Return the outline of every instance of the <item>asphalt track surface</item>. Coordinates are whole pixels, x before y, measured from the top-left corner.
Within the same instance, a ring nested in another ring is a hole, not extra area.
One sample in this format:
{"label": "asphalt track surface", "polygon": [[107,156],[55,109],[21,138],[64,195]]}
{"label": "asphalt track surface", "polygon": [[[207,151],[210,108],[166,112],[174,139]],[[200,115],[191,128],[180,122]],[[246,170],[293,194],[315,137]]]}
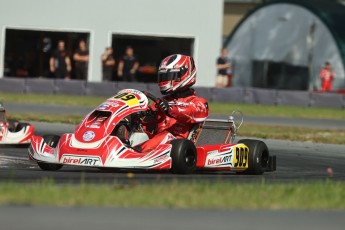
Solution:
{"label": "asphalt track surface", "polygon": [[68,208],[46,207],[0,206],[0,221],[2,229],[7,230],[36,230],[40,229],[59,230],[63,229],[84,230],[94,229],[101,230],[117,229],[121,230],[125,229],[136,230],[174,230],[178,229],[189,230],[230,230],[234,229],[241,230],[251,229],[260,230],[273,230],[277,229],[281,230],[302,229],[325,230],[323,229],[336,230],[340,230],[344,229],[345,219],[345,213],[330,211],[325,212],[317,211],[254,211],[228,210],[201,210],[179,209],[143,209],[133,208],[129,209],[119,208]]}
{"label": "asphalt track surface", "polygon": [[[49,172],[40,170],[35,162],[28,161],[27,147],[17,148],[10,146],[0,146],[0,181],[13,180],[19,182],[29,182],[48,177],[52,178],[58,183],[80,183],[81,180],[88,183],[112,183],[125,184],[130,183],[134,180],[139,183],[155,183],[176,180],[184,181],[199,180],[212,182],[217,181],[233,183],[236,182],[260,182],[264,180],[267,182],[301,182],[330,179],[338,181],[345,181],[345,148],[343,145],[319,144],[304,142],[296,142],[280,140],[264,140],[270,150],[270,154],[277,156],[277,171],[258,176],[238,175],[228,172],[197,172],[191,175],[180,175],[172,174],[167,171],[160,172],[127,170],[104,172],[94,168],[90,168],[70,166],[64,166],[61,170],[54,172]],[[50,133],[61,134],[67,132],[73,132],[75,125],[40,123],[34,122],[37,135],[52,134]],[[224,138],[216,131],[210,131],[209,135],[205,134],[208,139],[215,142]],[[334,173],[329,173],[331,169]]]}

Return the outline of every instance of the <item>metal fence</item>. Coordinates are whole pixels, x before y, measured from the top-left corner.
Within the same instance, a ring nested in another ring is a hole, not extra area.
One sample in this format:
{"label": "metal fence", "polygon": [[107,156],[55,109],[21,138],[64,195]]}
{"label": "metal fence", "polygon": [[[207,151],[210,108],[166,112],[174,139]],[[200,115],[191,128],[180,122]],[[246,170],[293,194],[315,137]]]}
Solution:
{"label": "metal fence", "polygon": [[[235,87],[222,89],[205,87],[193,87],[197,90],[198,95],[205,98],[209,101],[220,102],[239,103],[252,104],[273,105],[277,106],[284,105],[288,105],[306,107],[320,107],[341,109],[345,109],[345,95],[332,93],[322,93],[302,91],[278,90],[270,89],[248,88],[241,88]],[[132,88],[145,91],[149,91],[157,96],[161,96],[158,86],[153,83],[108,82],[90,82],[74,80],[67,81],[63,80],[37,79],[18,79],[2,78],[0,81],[0,93],[11,93],[26,94],[30,93],[41,94],[55,94],[97,96],[101,96],[108,97],[113,95],[119,90],[127,88]]]}

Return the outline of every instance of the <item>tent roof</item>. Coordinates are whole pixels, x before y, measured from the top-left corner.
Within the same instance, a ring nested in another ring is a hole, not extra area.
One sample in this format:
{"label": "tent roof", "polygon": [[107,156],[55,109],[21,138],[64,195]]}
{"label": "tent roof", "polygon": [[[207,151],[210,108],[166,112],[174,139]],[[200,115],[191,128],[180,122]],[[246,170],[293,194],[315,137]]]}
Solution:
{"label": "tent roof", "polygon": [[273,0],[259,5],[250,11],[248,13],[241,21],[236,27],[225,41],[224,46],[225,48],[231,40],[232,37],[241,26],[242,23],[254,13],[259,10],[267,6],[284,3],[285,4],[292,4],[303,7],[310,11],[314,14],[327,26],[335,40],[342,58],[343,65],[345,66],[345,8],[345,4],[340,2],[336,0]]}

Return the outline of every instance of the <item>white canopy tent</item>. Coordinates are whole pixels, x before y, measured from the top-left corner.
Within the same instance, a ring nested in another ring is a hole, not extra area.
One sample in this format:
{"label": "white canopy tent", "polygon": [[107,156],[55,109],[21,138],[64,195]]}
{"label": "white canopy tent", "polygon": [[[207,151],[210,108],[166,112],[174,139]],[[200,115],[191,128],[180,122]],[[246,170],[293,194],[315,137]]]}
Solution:
{"label": "white canopy tent", "polygon": [[[339,47],[339,41],[336,40],[331,30],[314,9],[309,9],[307,5],[296,1],[274,1],[260,6],[252,11],[247,16],[238,26],[226,42],[225,45],[229,52],[229,58],[233,63],[234,78],[232,83],[236,86],[250,86],[266,88],[305,90],[319,89],[320,85],[319,72],[326,62],[330,62],[333,67],[336,77],[333,83],[334,90],[345,88],[345,76],[343,56]],[[333,3],[342,6],[345,14],[345,7],[339,3]],[[318,7],[316,4],[310,3],[311,6]]]}

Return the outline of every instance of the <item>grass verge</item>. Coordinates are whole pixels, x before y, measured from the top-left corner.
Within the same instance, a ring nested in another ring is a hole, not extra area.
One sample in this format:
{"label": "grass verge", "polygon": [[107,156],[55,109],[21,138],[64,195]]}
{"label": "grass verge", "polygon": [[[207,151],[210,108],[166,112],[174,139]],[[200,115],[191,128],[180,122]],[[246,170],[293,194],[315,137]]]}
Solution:
{"label": "grass verge", "polygon": [[[305,118],[328,119],[345,119],[345,110],[325,108],[306,108],[294,106],[272,106],[264,105],[242,104],[219,103],[211,102],[210,107],[211,112],[215,114],[230,114],[235,109],[241,110],[246,116],[263,116],[284,117]],[[21,95],[23,94],[6,94],[2,93],[0,96],[0,101],[6,102],[29,103],[55,104],[75,106],[87,106],[94,107],[103,102],[107,98],[103,97],[75,96],[61,95],[51,95],[29,94]]]}
{"label": "grass verge", "polygon": [[272,210],[287,209],[318,210],[345,210],[345,183],[328,181],[303,184],[304,183],[272,184],[263,183],[245,184],[193,182],[191,183],[173,182],[160,184],[143,184],[126,186],[101,184],[96,186],[87,184],[71,185],[58,185],[50,180],[43,180],[43,181],[29,184],[7,183],[0,183],[0,204],[37,205],[76,206],[124,207],[165,208],[210,208],[233,209],[268,209]]}
{"label": "grass verge", "polygon": [[240,110],[244,115],[249,116],[265,116],[278,117],[301,118],[323,119],[327,119],[344,120],[345,118],[345,114],[344,110],[339,109],[325,108],[309,108],[293,106],[271,106],[267,105],[247,104],[238,104],[218,103],[214,102],[210,104],[210,109],[212,113],[219,114],[229,114],[235,109]]}
{"label": "grass verge", "polygon": [[90,106],[94,107],[103,102],[106,98],[107,97],[101,97],[79,96],[64,95],[34,94],[19,94],[1,93],[0,96],[0,101],[6,102],[25,103],[29,103],[48,104],[53,105],[57,104],[58,105],[81,106]]}
{"label": "grass verge", "polygon": [[314,129],[297,127],[279,126],[256,125],[254,124],[244,124],[240,129],[238,134],[241,136],[246,136],[267,139],[276,139],[296,141],[312,142],[317,143],[340,144],[345,144],[345,131],[338,129]]}
{"label": "grass verge", "polygon": [[28,121],[35,121],[44,122],[57,123],[76,124],[80,123],[82,120],[83,116],[71,114],[65,115],[50,114],[32,113],[13,113],[9,112],[8,114],[11,119],[15,119],[21,121],[23,120]]}

